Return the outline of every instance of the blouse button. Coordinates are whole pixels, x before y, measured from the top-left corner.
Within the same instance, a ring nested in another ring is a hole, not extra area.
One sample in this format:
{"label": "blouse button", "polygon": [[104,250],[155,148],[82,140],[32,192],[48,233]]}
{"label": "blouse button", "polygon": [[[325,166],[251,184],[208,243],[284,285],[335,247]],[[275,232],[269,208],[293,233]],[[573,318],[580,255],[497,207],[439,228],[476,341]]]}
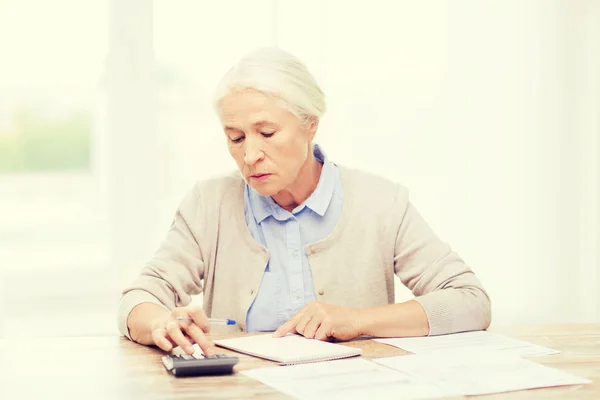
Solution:
{"label": "blouse button", "polygon": [[320,294],[318,295],[324,295],[325,291],[324,293],[324,289],[319,289],[318,293]]}

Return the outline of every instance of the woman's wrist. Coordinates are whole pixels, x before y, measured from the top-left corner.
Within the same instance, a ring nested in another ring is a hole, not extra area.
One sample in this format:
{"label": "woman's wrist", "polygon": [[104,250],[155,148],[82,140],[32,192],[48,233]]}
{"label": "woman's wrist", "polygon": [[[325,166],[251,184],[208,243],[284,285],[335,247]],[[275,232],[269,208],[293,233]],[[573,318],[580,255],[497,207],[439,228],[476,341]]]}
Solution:
{"label": "woman's wrist", "polygon": [[419,303],[413,300],[405,302],[375,307],[357,309],[357,330],[360,335],[377,337],[427,336],[429,333],[429,325],[427,315]]}
{"label": "woman's wrist", "polygon": [[374,323],[372,322],[373,316],[373,308],[354,308],[355,315],[354,319],[356,324],[357,336],[373,336],[372,331]]}

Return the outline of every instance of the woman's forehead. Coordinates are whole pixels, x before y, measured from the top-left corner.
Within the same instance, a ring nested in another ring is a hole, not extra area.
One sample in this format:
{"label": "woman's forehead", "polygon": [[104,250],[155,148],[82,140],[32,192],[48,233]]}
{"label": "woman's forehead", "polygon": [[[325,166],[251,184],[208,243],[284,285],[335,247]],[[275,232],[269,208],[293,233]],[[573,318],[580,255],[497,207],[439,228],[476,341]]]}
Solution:
{"label": "woman's forehead", "polygon": [[221,102],[221,106],[224,108],[228,108],[233,110],[241,108],[248,109],[266,109],[279,106],[273,97],[253,89],[247,89],[243,90],[235,90],[224,96]]}
{"label": "woman's forehead", "polygon": [[224,97],[221,103],[221,118],[223,122],[232,123],[236,122],[253,125],[260,124],[275,124],[280,120],[286,117],[289,112],[276,101],[272,96],[268,96],[257,91],[240,91],[233,92]]}
{"label": "woman's forehead", "polygon": [[265,109],[235,108],[237,109],[227,108],[224,107],[222,111],[221,120],[227,124],[238,124],[242,123],[246,125],[264,125],[276,123],[278,119],[277,116]]}

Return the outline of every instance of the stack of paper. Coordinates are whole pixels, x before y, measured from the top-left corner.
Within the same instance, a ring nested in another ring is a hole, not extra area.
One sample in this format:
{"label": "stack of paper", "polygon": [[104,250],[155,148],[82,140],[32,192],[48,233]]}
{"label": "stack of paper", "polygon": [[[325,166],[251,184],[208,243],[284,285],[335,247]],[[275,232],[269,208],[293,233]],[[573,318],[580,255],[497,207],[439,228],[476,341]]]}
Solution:
{"label": "stack of paper", "polygon": [[401,399],[405,400],[420,399],[430,399],[448,396],[451,393],[411,375],[393,370],[361,358],[317,363],[280,367],[262,368],[243,371],[241,373],[259,381],[293,397],[300,399],[326,399],[330,400],[369,399]]}
{"label": "stack of paper", "polygon": [[[308,364],[248,370],[242,373],[299,399],[360,399],[364,398],[383,399],[427,399],[458,396],[479,395],[558,386],[585,384],[592,381],[523,359],[528,356],[554,354],[558,351],[522,341],[483,331],[430,337],[381,339],[375,340],[401,348],[416,354],[404,356],[381,358],[370,361],[360,358],[322,362]],[[214,342],[219,345],[285,363],[297,363],[345,357],[359,354],[360,350],[304,338],[297,335],[276,339],[269,334]]]}
{"label": "stack of paper", "polygon": [[475,331],[469,332],[427,337],[396,338],[382,339],[375,339],[376,341],[397,347],[416,354],[435,352],[442,350],[455,349],[486,351],[491,350],[521,357],[529,357],[555,354],[560,353],[559,351],[537,345],[527,342],[506,337],[502,335],[485,331]]}
{"label": "stack of paper", "polygon": [[590,380],[582,378],[517,357],[490,351],[465,352],[464,350],[455,351],[451,350],[425,354],[392,357],[375,359],[375,362],[431,383],[448,392],[463,395],[478,395],[548,387],[583,384],[590,383]]}
{"label": "stack of paper", "polygon": [[362,399],[366,398],[379,399],[425,399],[498,393],[529,389],[590,383],[590,380],[582,378],[517,357],[493,352],[466,353],[462,351],[443,351],[438,353],[381,358],[370,361],[360,358],[283,367],[262,368],[244,371],[242,373],[291,396],[301,399]]}

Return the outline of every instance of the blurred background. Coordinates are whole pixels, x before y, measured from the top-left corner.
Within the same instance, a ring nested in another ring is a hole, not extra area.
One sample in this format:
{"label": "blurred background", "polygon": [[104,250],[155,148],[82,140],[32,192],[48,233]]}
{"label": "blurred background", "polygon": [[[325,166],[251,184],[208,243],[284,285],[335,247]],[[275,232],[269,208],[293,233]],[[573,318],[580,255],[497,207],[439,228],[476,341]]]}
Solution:
{"label": "blurred background", "polygon": [[[447,242],[471,265],[493,298],[493,324],[600,322],[600,163],[600,0],[448,0],[444,1],[238,0],[201,1],[187,0],[0,0],[0,337],[115,334],[119,291],[135,276],[165,235],[179,200],[194,182],[235,168],[210,100],[218,79],[243,53],[260,46],[278,45],[302,58],[325,90],[328,108],[316,138],[333,162],[378,173],[408,186],[415,205],[442,239]],[[410,292],[398,284],[397,301],[410,299]]]}

